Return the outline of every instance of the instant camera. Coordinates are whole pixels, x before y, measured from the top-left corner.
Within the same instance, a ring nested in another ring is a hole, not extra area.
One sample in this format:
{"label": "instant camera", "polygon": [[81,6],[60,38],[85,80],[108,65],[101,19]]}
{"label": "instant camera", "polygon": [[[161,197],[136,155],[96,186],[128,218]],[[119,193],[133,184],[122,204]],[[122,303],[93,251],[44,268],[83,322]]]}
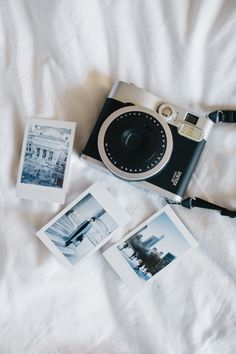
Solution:
{"label": "instant camera", "polygon": [[106,100],[90,137],[82,153],[81,157],[96,166],[111,172],[116,176],[146,189],[157,192],[167,198],[176,202],[181,202],[214,123],[207,115],[198,116],[167,102],[161,98],[131,84],[118,81],[113,86]]}

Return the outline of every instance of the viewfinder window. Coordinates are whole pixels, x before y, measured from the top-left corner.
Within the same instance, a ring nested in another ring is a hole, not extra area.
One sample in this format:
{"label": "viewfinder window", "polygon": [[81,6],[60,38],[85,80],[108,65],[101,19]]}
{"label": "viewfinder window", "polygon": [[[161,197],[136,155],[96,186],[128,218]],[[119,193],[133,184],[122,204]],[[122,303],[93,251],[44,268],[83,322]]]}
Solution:
{"label": "viewfinder window", "polygon": [[195,125],[197,124],[199,118],[198,117],[193,115],[189,113],[188,113],[185,118],[185,122],[186,120],[187,122],[192,124]]}

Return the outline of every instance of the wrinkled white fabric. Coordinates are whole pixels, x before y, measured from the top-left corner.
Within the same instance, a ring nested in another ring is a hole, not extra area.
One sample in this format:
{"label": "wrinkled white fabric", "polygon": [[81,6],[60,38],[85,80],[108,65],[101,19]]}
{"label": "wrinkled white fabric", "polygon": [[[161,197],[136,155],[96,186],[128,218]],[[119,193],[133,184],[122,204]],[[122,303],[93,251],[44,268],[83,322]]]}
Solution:
{"label": "wrinkled white fabric", "polygon": [[[197,112],[211,111],[217,108],[236,108],[235,96],[236,92],[236,2],[219,0],[186,1],[94,0],[83,1],[61,0],[0,0],[0,7],[0,215],[0,354],[56,354],[236,354],[236,327],[236,220],[220,216],[218,212],[195,209],[190,211],[177,206],[172,207],[194,235],[200,246],[196,251],[190,253],[163,278],[133,298],[120,280],[99,252],[80,265],[74,272],[68,273],[34,234],[64,207],[59,205],[16,199],[15,188],[25,120],[28,116],[53,117],[78,123],[65,205],[97,180],[105,180],[107,187],[132,216],[132,221],[117,237],[123,235],[164,205],[163,199],[155,193],[145,192],[113,177],[97,171],[81,162],[77,155],[86,142],[113,81],[118,79],[136,84],[169,101]],[[188,193],[231,208],[236,208],[235,162],[236,148],[236,125],[215,126],[188,189]]]}

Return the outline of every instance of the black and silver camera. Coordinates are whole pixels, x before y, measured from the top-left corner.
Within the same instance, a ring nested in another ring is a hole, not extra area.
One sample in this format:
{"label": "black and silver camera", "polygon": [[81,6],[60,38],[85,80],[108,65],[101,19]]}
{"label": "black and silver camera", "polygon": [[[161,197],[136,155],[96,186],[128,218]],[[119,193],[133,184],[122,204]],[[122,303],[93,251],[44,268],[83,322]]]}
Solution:
{"label": "black and silver camera", "polygon": [[167,198],[177,202],[181,201],[214,123],[207,115],[197,116],[165,101],[150,93],[131,84],[119,81],[115,83],[107,98],[90,137],[81,155],[85,159],[112,172],[116,176],[150,190],[158,192]]}

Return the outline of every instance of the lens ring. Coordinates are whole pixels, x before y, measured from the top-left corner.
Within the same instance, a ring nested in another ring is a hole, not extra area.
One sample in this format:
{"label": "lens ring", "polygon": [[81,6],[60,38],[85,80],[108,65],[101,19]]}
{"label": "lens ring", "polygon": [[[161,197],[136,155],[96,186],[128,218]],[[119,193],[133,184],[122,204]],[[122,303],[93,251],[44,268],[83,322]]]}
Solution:
{"label": "lens ring", "polygon": [[[172,152],[173,146],[173,140],[171,131],[168,125],[164,119],[159,115],[155,112],[149,109],[141,107],[133,106],[122,108],[112,113],[103,123],[100,129],[98,136],[98,148],[100,156],[104,164],[112,173],[121,178],[127,180],[136,181],[140,180],[144,180],[153,176],[161,171],[165,166],[168,162]],[[108,128],[114,120],[119,119],[119,117],[131,112],[141,112],[145,113],[150,116],[150,119],[152,119],[161,125],[165,134],[166,138],[166,148],[162,158],[159,163],[152,167],[152,166],[145,172],[142,171],[134,173],[127,169],[121,169],[116,166],[115,162],[111,162],[108,156],[105,145],[105,136]]]}

